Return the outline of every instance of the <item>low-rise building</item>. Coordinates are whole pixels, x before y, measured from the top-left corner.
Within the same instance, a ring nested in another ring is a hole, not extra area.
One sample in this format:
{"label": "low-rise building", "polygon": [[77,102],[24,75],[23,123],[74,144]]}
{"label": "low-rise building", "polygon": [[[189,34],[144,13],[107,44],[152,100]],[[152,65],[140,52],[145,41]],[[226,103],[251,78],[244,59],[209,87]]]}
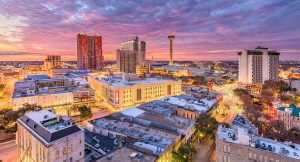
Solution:
{"label": "low-rise building", "polygon": [[286,107],[282,106],[277,108],[277,116],[278,120],[282,121],[287,129],[289,130],[290,129],[295,128],[300,130],[300,108],[293,104],[292,104],[288,107]]}
{"label": "low-rise building", "polygon": [[24,116],[17,120],[17,131],[16,140],[18,152],[18,156],[20,161],[28,162],[37,161],[49,162],[58,161],[62,162],[65,161],[74,161],[83,162],[84,156],[84,130],[74,124],[74,122],[69,117],[57,115],[51,112],[51,110],[40,110],[34,112],[26,113]]}
{"label": "low-rise building", "polygon": [[216,136],[216,162],[251,162],[255,161],[262,162],[298,162],[300,159],[300,145],[288,142],[281,142],[259,136],[255,128],[253,131],[254,126],[247,124],[246,119],[240,116],[234,119],[234,121],[239,120],[239,124],[234,124],[229,129],[221,125],[218,128]]}
{"label": "low-rise building", "polygon": [[136,68],[136,75],[139,77],[145,77],[149,70],[148,71],[148,66],[146,65],[137,65]]}
{"label": "low-rise building", "polygon": [[167,74],[179,77],[182,76],[200,76],[205,74],[209,74],[210,72],[210,67],[206,68],[190,67],[174,65],[157,64],[153,64],[151,65],[150,66],[150,73],[153,74],[162,75]]}
{"label": "low-rise building", "polygon": [[65,74],[66,74],[72,71],[72,69],[66,68],[53,68],[49,69],[49,74],[50,78],[64,78]]}
{"label": "low-rise building", "polygon": [[163,162],[169,160],[172,156],[172,151],[180,146],[181,142],[188,140],[184,137],[192,137],[188,136],[190,131],[193,131],[192,127],[194,123],[194,120],[182,117],[175,115],[175,111],[166,105],[162,104],[157,106],[156,103],[150,103],[129,109],[101,118],[93,120],[87,123],[87,128],[91,131],[106,136],[112,137],[121,140],[126,143],[127,143],[128,147],[132,149],[147,155],[151,157],[155,157],[156,161]]}
{"label": "low-rise building", "polygon": [[160,78],[151,78],[135,79],[131,77],[127,78],[123,76],[123,78],[116,76],[112,76],[99,78],[91,76],[89,76],[88,81],[92,88],[95,89],[98,94],[106,101],[112,105],[116,107],[131,107],[143,103],[170,96],[181,94],[181,80],[175,80]]}
{"label": "low-rise building", "polygon": [[295,91],[300,92],[300,80],[293,80],[291,83],[291,88],[297,90]]}
{"label": "low-rise building", "polygon": [[223,94],[219,92],[209,90],[209,89],[200,88],[196,87],[188,87],[184,89],[186,94],[197,98],[198,99],[206,101],[208,100],[211,101],[216,101],[213,106],[217,106],[215,105],[218,104],[223,103]]}
{"label": "low-rise building", "polygon": [[62,106],[76,104],[80,105],[81,104],[87,104],[95,102],[95,91],[87,85],[87,83],[84,79],[80,78],[64,78],[46,79],[40,76],[32,76],[21,81],[16,82],[14,88],[12,99],[12,108],[15,109],[21,108],[25,104],[35,104],[43,107],[47,107]]}
{"label": "low-rise building", "polygon": [[[118,148],[122,148],[113,151],[108,155],[105,153],[98,153],[103,157],[99,161],[107,161],[107,159],[115,160],[120,159],[119,157],[131,156],[127,149],[131,149],[132,155],[137,156],[134,161],[143,161],[141,157],[144,157],[144,161],[153,161],[164,162],[170,160],[172,157],[172,152],[180,146],[184,142],[191,140],[194,136],[194,124],[199,114],[207,113],[217,101],[215,100],[207,100],[205,99],[201,100],[195,97],[187,95],[178,95],[156,100],[142,104],[136,107],[121,111],[105,117],[89,121],[87,125],[88,130],[95,133],[112,138],[116,138],[118,141]],[[140,158],[137,154],[143,154]],[[122,145],[126,145],[125,149]]]}
{"label": "low-rise building", "polygon": [[300,69],[298,68],[299,69],[295,69],[289,74],[289,78],[292,79],[300,79]]}

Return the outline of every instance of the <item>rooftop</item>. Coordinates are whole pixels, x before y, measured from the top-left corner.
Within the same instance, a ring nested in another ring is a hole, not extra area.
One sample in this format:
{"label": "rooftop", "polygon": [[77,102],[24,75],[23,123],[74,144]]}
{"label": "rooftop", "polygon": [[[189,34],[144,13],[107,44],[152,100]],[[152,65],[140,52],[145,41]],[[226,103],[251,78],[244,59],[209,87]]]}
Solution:
{"label": "rooftop", "polygon": [[108,154],[113,151],[117,149],[118,141],[116,138],[112,138],[110,137],[101,135],[97,133],[91,132],[87,130],[85,130],[85,144],[97,151],[97,152],[103,156]]}
{"label": "rooftop", "polygon": [[186,95],[178,95],[180,96],[176,96],[168,97],[161,100],[164,101],[174,105],[177,105],[185,109],[187,109],[191,111],[197,111],[201,113],[204,113],[210,110],[217,102],[217,100],[208,98],[205,98],[199,99],[192,96]]}
{"label": "rooftop", "polygon": [[112,76],[108,77],[99,78],[98,80],[107,84],[114,86],[122,87],[129,86],[133,86],[139,84],[159,84],[166,81],[174,81],[174,80],[162,78],[144,78],[129,80],[124,80],[120,77]]}
{"label": "rooftop", "polygon": [[[130,148],[124,147],[120,148],[122,149],[118,149],[105,158],[105,157],[97,161],[98,162],[113,162],[111,161],[118,162],[128,162],[126,161],[135,162],[153,162],[157,159],[155,158],[157,157],[149,155],[138,152],[137,151]],[[111,157],[111,159],[108,158]]]}
{"label": "rooftop", "polygon": [[[218,139],[232,143],[243,145],[254,148],[272,152],[273,153],[292,158],[300,160],[300,145],[298,144],[294,144],[290,142],[281,142],[274,140],[266,138],[261,137],[254,133],[253,132],[252,128],[244,127],[244,125],[241,125],[238,127],[225,128],[224,126],[220,125],[218,128],[217,133],[217,137]],[[237,119],[241,121],[241,117],[237,117],[240,119]]]}
{"label": "rooftop", "polygon": [[298,106],[297,108],[295,104],[292,104],[288,107],[282,107],[284,106],[276,108],[280,111],[284,111],[287,112],[293,116],[298,117],[300,117],[300,109]]}
{"label": "rooftop", "polygon": [[165,148],[172,144],[175,140],[176,138],[179,134],[175,132],[169,132],[171,131],[161,129],[156,127],[155,123],[150,121],[144,121],[139,118],[132,118],[128,116],[124,115],[120,113],[117,113],[106,117],[95,120],[92,124],[97,128],[107,129],[111,131],[117,132],[133,138],[141,142],[148,143],[158,147]]}
{"label": "rooftop", "polygon": [[128,137],[135,139],[134,145],[150,151],[155,155],[158,155],[162,152],[169,146],[178,138],[180,134],[184,134],[186,130],[188,130],[193,123],[193,120],[174,115],[174,110],[172,110],[173,105],[159,100],[147,103],[134,108],[128,109],[105,117],[90,121],[93,126],[93,129],[97,131],[104,129],[115,132],[120,133]]}
{"label": "rooftop", "polygon": [[251,123],[242,116],[238,114],[239,115],[236,115],[231,124],[232,127],[238,128],[240,127],[248,129],[251,134],[259,135],[258,134],[258,129]]}
{"label": "rooftop", "polygon": [[44,74],[27,74],[25,77],[26,79],[33,80],[48,79],[49,78],[48,75]]}
{"label": "rooftop", "polygon": [[81,131],[82,129],[76,126],[72,119],[66,116],[62,116],[54,114],[51,109],[47,109],[49,110],[40,110],[28,113],[27,113],[22,117],[18,119],[18,123],[19,123],[30,132],[37,135],[44,143],[49,143],[54,141],[77,132]]}

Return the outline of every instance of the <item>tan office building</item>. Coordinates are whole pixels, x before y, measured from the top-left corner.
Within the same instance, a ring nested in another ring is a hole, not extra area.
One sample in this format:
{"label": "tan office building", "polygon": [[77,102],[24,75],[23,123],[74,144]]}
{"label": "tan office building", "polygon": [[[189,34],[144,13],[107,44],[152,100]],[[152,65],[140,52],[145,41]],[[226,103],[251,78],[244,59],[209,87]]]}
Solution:
{"label": "tan office building", "polygon": [[97,78],[89,76],[88,81],[91,86],[105,100],[112,105],[116,107],[130,107],[139,104],[170,96],[181,94],[181,81],[159,78],[149,78],[139,79],[125,80],[119,77],[115,77]]}

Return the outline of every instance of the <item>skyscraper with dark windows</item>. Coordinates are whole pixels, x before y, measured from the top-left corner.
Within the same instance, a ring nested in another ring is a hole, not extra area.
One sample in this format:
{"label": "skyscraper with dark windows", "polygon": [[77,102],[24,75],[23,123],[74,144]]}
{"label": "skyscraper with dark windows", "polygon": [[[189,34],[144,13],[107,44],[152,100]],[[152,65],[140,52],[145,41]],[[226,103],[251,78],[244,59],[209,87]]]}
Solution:
{"label": "skyscraper with dark windows", "polygon": [[97,35],[93,36],[89,36],[84,34],[78,34],[77,37],[77,65],[79,70],[102,70],[103,68],[103,63],[104,57],[103,59],[102,42],[102,36]]}
{"label": "skyscraper with dark windows", "polygon": [[144,65],[145,60],[146,44],[144,41],[140,41],[137,36],[136,38],[122,43],[121,46],[121,48],[116,51],[116,57],[117,67],[118,71],[122,72],[131,73],[135,73],[136,71],[136,66],[139,65]]}

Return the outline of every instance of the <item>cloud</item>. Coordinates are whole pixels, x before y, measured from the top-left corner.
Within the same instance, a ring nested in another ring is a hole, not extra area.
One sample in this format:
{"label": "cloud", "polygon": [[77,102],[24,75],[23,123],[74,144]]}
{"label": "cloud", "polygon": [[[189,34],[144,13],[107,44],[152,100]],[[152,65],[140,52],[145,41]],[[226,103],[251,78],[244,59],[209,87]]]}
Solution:
{"label": "cloud", "polygon": [[17,42],[22,40],[22,28],[27,27],[28,27],[28,24],[26,24],[26,18],[22,16],[16,15],[18,16],[6,15],[0,13],[0,40],[5,41],[13,42]]}
{"label": "cloud", "polygon": [[12,56],[27,55],[32,55],[39,54],[41,53],[36,53],[24,52],[20,52],[14,51],[16,52],[10,51],[0,51],[0,56]]}
{"label": "cloud", "polygon": [[[201,0],[203,1],[189,0],[184,1],[170,0],[157,1],[141,0],[120,1],[116,0],[78,0],[72,1],[48,0],[41,3],[37,0],[9,1],[0,1],[0,22],[6,22],[0,24],[0,47],[6,45],[5,49],[0,48],[0,51],[12,51],[36,53],[65,55],[69,58],[76,58],[76,33],[83,32],[92,35],[98,33],[102,35],[105,58],[114,59],[115,49],[120,48],[120,43],[133,37],[138,36],[147,42],[147,57],[154,55],[163,59],[167,59],[168,55],[158,53],[168,53],[168,47],[167,33],[175,32],[174,51],[180,59],[183,55],[188,55],[189,59],[216,58],[224,59],[236,57],[236,53],[230,50],[253,48],[259,45],[267,46],[272,49],[290,49],[282,52],[284,58],[295,58],[290,51],[299,51],[300,35],[299,23],[300,12],[300,1],[292,1],[280,0],[276,1],[254,0],[247,0],[243,1],[235,0],[222,1],[218,0],[211,1]],[[39,58],[43,59],[44,55]]]}

